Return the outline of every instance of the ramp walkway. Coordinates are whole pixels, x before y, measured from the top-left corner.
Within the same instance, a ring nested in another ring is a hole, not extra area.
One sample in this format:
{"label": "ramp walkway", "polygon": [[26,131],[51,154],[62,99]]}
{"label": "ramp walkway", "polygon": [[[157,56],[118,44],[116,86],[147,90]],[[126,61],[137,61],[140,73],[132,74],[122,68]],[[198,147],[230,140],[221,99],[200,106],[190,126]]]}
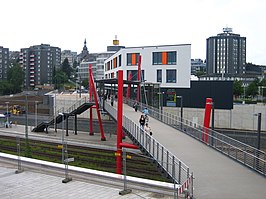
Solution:
{"label": "ramp walkway", "polygon": [[[172,154],[184,162],[180,166],[188,169],[186,174],[193,170],[194,182],[194,187],[193,194],[196,199],[223,199],[227,198],[234,199],[258,199],[265,198],[266,192],[265,161],[265,154],[259,152],[239,143],[235,143],[232,138],[230,143],[223,141],[224,137],[219,138],[219,134],[214,136],[213,132],[209,132],[210,140],[206,143],[200,141],[204,129],[200,132],[198,128],[192,128],[193,124],[188,125],[189,121],[176,122],[179,120],[173,116],[167,115],[160,115],[157,109],[157,114],[151,110],[153,117],[160,119],[162,121],[149,117],[149,124],[153,131],[152,139],[159,142],[163,148],[164,152],[160,152],[154,154],[154,149],[159,145],[153,145],[153,143],[149,143],[149,139],[136,132],[139,128],[139,122],[140,112],[135,112],[131,105],[124,104],[123,109],[123,127],[130,130],[137,142],[152,156],[157,158],[157,164],[163,164],[164,168],[168,167],[168,172],[173,169],[171,161],[166,161],[169,159],[158,158],[158,155],[165,154]],[[116,119],[116,102],[112,108],[109,103],[105,103],[105,110]],[[251,150],[252,155],[246,152]],[[183,184],[183,179],[178,183]],[[238,144],[239,148],[233,147]],[[228,157],[223,154],[227,153]],[[242,161],[243,165],[238,162]],[[131,122],[134,123],[133,127]],[[190,137],[188,134],[190,131]]]}

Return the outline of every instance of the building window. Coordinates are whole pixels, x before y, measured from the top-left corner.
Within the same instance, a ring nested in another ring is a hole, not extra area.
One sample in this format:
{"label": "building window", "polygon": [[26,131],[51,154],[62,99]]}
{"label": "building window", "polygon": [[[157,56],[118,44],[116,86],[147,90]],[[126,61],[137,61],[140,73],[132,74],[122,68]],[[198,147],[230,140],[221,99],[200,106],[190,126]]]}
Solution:
{"label": "building window", "polygon": [[170,70],[166,70],[166,82],[169,83],[176,83],[176,70],[174,69],[168,69]]}
{"label": "building window", "polygon": [[127,53],[127,66],[136,65],[138,65],[138,60],[140,53]]}
{"label": "building window", "polygon": [[167,52],[167,64],[170,65],[175,65],[176,63],[176,52],[174,51],[172,52]]}
{"label": "building window", "polygon": [[153,52],[153,65],[161,65],[162,63],[162,52]]}
{"label": "building window", "polygon": [[169,52],[153,52],[153,65],[172,65],[176,64],[176,51],[173,51]]}
{"label": "building window", "polygon": [[118,66],[121,66],[122,62],[122,55],[119,55],[118,58]]}
{"label": "building window", "polygon": [[162,70],[160,69],[161,70],[157,70],[157,82],[162,82]]}
{"label": "building window", "polygon": [[117,57],[113,59],[114,64],[114,68],[117,68]]}
{"label": "building window", "polygon": [[[139,80],[138,79],[138,70],[127,70],[127,80],[129,77],[130,72],[132,75],[132,79],[130,80],[135,81]],[[144,79],[144,70],[141,70],[141,81],[145,80]]]}

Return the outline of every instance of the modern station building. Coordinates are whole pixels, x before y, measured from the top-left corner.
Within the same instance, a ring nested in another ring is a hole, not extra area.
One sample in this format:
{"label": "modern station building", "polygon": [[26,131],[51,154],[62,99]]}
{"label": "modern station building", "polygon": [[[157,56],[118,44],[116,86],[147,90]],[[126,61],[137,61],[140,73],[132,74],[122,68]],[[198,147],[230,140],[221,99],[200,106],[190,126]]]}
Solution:
{"label": "modern station building", "polygon": [[144,82],[159,83],[160,87],[175,88],[190,88],[191,60],[191,44],[181,44],[179,45],[170,45],[152,46],[132,47],[128,47],[121,49],[109,58],[105,60],[105,79],[117,78],[117,70],[124,70],[124,75],[123,79],[127,80],[131,72],[132,76],[132,80],[137,80],[138,62],[139,55],[141,55],[141,81]]}

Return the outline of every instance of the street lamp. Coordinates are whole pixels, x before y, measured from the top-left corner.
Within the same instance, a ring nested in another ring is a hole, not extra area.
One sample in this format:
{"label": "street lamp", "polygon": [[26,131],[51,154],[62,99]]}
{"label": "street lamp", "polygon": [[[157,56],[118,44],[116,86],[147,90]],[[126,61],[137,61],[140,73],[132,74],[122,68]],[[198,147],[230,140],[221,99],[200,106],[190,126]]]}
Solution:
{"label": "street lamp", "polygon": [[183,96],[177,96],[175,97],[180,99],[180,109],[182,110],[180,110],[181,124],[181,128],[182,130],[183,116]]}
{"label": "street lamp", "polygon": [[8,129],[9,125],[9,115],[8,106],[9,102],[5,102],[6,104],[6,108],[7,108],[6,112],[7,122],[6,126]]}
{"label": "street lamp", "polygon": [[258,116],[258,120],[257,131],[257,144],[256,159],[256,168],[259,169],[259,152],[260,148],[261,134],[261,113],[256,113],[258,114],[254,114],[254,116]]}
{"label": "street lamp", "polygon": [[37,111],[38,105],[38,101],[35,101],[35,126],[36,128],[38,124]]}
{"label": "street lamp", "polygon": [[26,149],[26,157],[30,157],[31,156],[30,151],[29,141],[28,136],[28,95],[30,94],[26,93],[25,98],[26,107],[25,122],[25,133]]}

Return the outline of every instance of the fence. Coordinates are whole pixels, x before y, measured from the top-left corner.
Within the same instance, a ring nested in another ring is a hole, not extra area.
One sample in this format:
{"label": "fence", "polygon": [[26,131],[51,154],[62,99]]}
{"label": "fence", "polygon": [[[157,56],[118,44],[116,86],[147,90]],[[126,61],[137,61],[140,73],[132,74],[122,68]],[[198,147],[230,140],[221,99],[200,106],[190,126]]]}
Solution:
{"label": "fence", "polygon": [[[169,113],[165,111],[140,103],[140,110],[142,110],[145,105],[149,110],[149,115],[162,122],[172,127],[189,135],[228,156],[240,163],[265,176],[266,176],[266,156],[265,152],[227,136],[210,129],[207,129],[202,126],[190,121]],[[134,101],[130,100],[128,102],[129,106],[133,106]]]}
{"label": "fence", "polygon": [[[140,150],[149,155],[158,165],[167,176],[172,179],[176,188],[176,194],[181,194],[186,189],[190,190],[190,192],[193,196],[193,190],[191,185],[193,180],[193,176],[190,172],[189,167],[179,159],[170,152],[162,145],[155,139],[147,133],[142,129],[141,129],[139,125],[125,116],[123,116],[123,128],[134,143],[139,146]],[[117,119],[117,110],[113,107],[106,103],[105,104],[105,110],[115,119]]]}

